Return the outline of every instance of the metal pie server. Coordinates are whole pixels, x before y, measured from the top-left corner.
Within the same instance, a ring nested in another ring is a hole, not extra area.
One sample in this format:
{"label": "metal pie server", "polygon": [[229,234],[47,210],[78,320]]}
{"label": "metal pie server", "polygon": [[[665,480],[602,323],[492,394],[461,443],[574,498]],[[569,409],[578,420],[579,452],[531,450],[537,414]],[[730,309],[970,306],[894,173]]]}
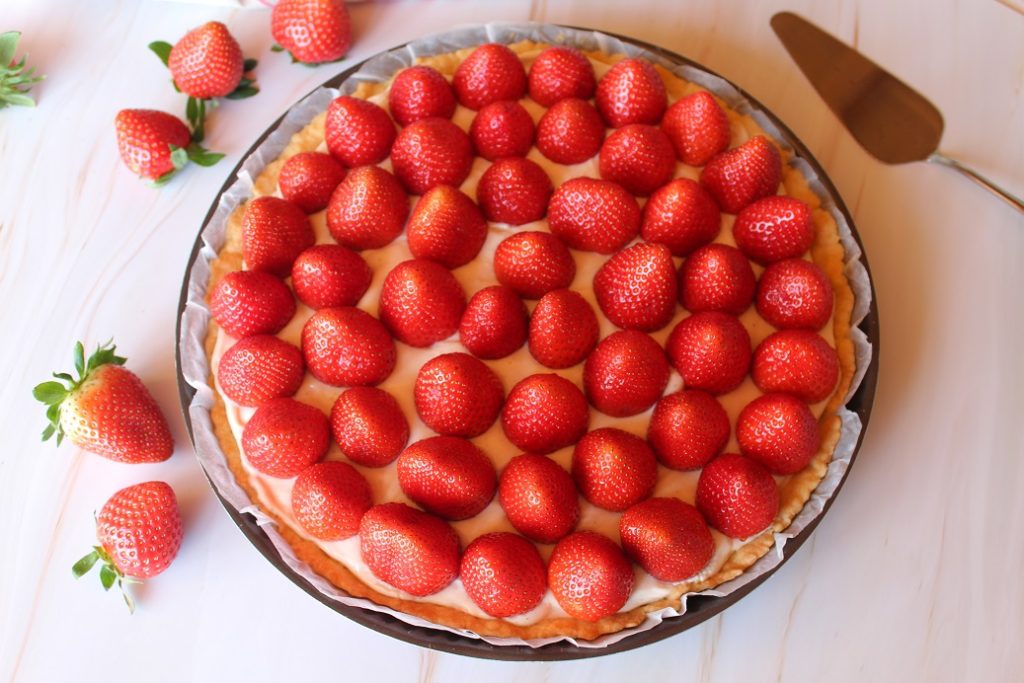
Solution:
{"label": "metal pie server", "polygon": [[915,161],[928,161],[953,168],[992,192],[1019,210],[1024,212],[1024,202],[975,171],[938,151],[944,121],[937,108],[923,96],[852,48],[795,14],[782,11],[771,18],[771,26],[791,56],[824,100],[862,147],[870,154],[884,163],[899,164]]}

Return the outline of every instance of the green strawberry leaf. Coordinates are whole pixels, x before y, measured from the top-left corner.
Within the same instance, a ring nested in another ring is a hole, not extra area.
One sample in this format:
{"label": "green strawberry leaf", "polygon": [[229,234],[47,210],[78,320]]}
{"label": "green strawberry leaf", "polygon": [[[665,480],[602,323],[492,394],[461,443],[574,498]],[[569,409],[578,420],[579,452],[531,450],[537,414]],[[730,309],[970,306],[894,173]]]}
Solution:
{"label": "green strawberry leaf", "polygon": [[73,382],[74,378],[68,373],[52,373],[55,378],[65,381],[69,382]]}
{"label": "green strawberry leaf", "polygon": [[227,99],[235,100],[247,98],[257,94],[259,91],[258,87],[248,86],[240,87],[228,94]]}
{"label": "green strawberry leaf", "polygon": [[12,92],[0,96],[0,107],[10,105],[30,107],[34,107],[36,104],[34,100],[31,96],[21,93]]}
{"label": "green strawberry leaf", "polygon": [[254,58],[246,58],[243,63],[243,72],[249,72],[255,69],[258,65],[258,61]]}
{"label": "green strawberry leaf", "polygon": [[20,31],[8,31],[10,32],[0,33],[0,65],[6,66],[12,62],[17,45],[21,35]]}
{"label": "green strawberry leaf", "polygon": [[152,180],[147,183],[151,188],[160,188],[164,186],[179,172],[175,169],[165,173],[156,179]]}
{"label": "green strawberry leaf", "polygon": [[61,383],[49,381],[39,384],[33,390],[33,396],[38,400],[49,406],[50,405],[58,404],[67,396],[67,389]]}
{"label": "green strawberry leaf", "polygon": [[275,44],[271,46],[270,51],[278,53],[286,51],[283,47],[277,44]]}
{"label": "green strawberry leaf", "polygon": [[156,54],[156,55],[166,67],[168,64],[169,56],[172,49],[172,46],[168,43],[164,41],[155,41],[148,44],[149,49]]}
{"label": "green strawberry leaf", "polygon": [[175,170],[179,170],[185,166],[188,162],[188,154],[185,149],[174,145],[169,145],[171,152],[170,158]]}
{"label": "green strawberry leaf", "polygon": [[108,591],[118,579],[117,573],[109,564],[104,564],[100,569],[100,574],[99,574],[101,583],[105,591]]}
{"label": "green strawberry leaf", "polygon": [[84,379],[84,370],[85,366],[84,355],[84,347],[80,341],[76,343],[73,351],[74,365],[80,379]]}
{"label": "green strawberry leaf", "polygon": [[87,375],[92,370],[105,364],[124,365],[127,359],[116,355],[116,345],[114,345],[112,339],[108,339],[105,343],[97,345],[96,349],[87,361],[86,370]]}
{"label": "green strawberry leaf", "polygon": [[220,153],[211,152],[203,148],[197,144],[191,144],[188,149],[188,159],[200,166],[207,167],[212,166],[222,159],[225,155]]}
{"label": "green strawberry leaf", "polygon": [[81,577],[90,571],[95,564],[100,558],[98,551],[93,550],[93,551],[81,558],[73,565],[72,570],[73,575],[76,579]]}
{"label": "green strawberry leaf", "polygon": [[122,582],[119,580],[118,582],[123,598],[128,609],[130,614],[133,614],[135,609],[135,603],[133,599],[129,593],[125,588]]}

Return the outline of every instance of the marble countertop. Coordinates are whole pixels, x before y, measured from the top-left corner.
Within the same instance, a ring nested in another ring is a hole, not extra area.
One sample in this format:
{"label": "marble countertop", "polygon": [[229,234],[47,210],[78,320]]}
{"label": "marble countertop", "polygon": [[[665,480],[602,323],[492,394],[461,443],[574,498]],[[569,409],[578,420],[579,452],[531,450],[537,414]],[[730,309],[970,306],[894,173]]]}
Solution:
{"label": "marble countertop", "polygon": [[[0,408],[0,545],[6,560],[0,591],[0,681],[322,680],[326,677],[383,680],[707,681],[1020,681],[1024,634],[1024,430],[1016,424],[1024,410],[1024,305],[1024,216],[947,169],[921,163],[888,168],[863,153],[813,91],[767,25],[773,12],[794,10],[849,42],[931,98],[946,117],[943,149],[1019,194],[1024,192],[1024,6],[1019,0],[780,2],[631,0],[360,3],[352,7],[356,41],[346,62],[306,69],[271,51],[268,11],[170,2],[2,0],[0,31],[15,29],[47,80],[35,90],[38,108],[0,110]],[[831,510],[806,545],[765,584],[715,619],[657,644],[608,657],[561,663],[503,663],[432,652],[377,634],[338,615],[283,578],[239,532],[215,499],[194,459],[178,404],[174,365],[176,305],[183,272],[198,228],[225,177],[259,134],[300,96],[349,65],[388,47],[461,22],[544,20],[627,34],[693,58],[741,86],[780,116],[822,163],[853,213],[873,271],[883,334],[878,392],[871,423],[856,464]],[[219,107],[209,124],[207,146],[228,156],[212,169],[191,168],[159,192],[146,188],[123,167],[117,155],[112,118],[121,107],[183,109],[160,64],[144,47],[154,39],[172,40],[211,18],[226,22],[249,56],[259,57],[259,96]],[[166,464],[127,466],[37,440],[45,420],[30,388],[69,363],[74,340],[95,344],[112,336],[169,418],[178,451]],[[178,492],[187,531],[181,553],[169,571],[137,590],[140,608],[133,617],[91,577],[76,583],[69,568],[93,543],[93,514],[117,488],[148,479],[166,479]]]}

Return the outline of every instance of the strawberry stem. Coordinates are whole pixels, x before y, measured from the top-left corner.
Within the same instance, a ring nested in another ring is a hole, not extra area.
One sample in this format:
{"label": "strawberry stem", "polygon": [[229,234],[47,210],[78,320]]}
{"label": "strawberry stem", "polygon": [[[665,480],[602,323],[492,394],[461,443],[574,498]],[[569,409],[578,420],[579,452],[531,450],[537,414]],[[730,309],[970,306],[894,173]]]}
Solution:
{"label": "strawberry stem", "polygon": [[109,591],[116,583],[130,612],[134,614],[135,604],[134,600],[126,588],[126,584],[141,583],[141,581],[126,576],[117,568],[109,554],[99,545],[93,547],[92,551],[78,560],[72,567],[72,574],[77,580],[88,573],[98,562],[100,563],[99,578],[104,591]]}

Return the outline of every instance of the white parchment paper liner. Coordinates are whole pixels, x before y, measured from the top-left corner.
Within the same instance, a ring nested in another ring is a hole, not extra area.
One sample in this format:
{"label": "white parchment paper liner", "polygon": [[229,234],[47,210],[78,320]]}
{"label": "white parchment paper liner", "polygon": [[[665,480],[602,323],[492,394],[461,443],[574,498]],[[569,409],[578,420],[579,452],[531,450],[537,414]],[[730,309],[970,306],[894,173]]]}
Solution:
{"label": "white parchment paper liner", "polygon": [[[781,564],[787,540],[797,535],[820,514],[842,480],[851,459],[862,428],[859,416],[844,408],[838,412],[842,422],[841,435],[826,474],[804,507],[784,532],[775,534],[775,547],[740,576],[713,589],[683,596],[682,610],[664,609],[650,613],[641,625],[586,642],[564,637],[531,640],[485,637],[466,631],[441,626],[344,593],[309,569],[277,532],[275,524],[255,506],[233,477],[211,425],[210,410],[215,398],[207,382],[210,372],[204,346],[210,315],[204,300],[212,262],[223,243],[227,219],[238,204],[252,196],[253,181],[267,164],[279,156],[294,134],[302,129],[340,93],[352,93],[359,81],[384,82],[422,56],[441,54],[488,42],[510,43],[522,40],[567,44],[588,50],[643,57],[715,93],[741,114],[750,115],[768,134],[789,150],[778,127],[725,80],[693,67],[676,64],[648,51],[602,33],[527,23],[472,26],[424,38],[370,59],[338,89],[320,88],[293,107],[278,128],[243,163],[237,181],[220,197],[216,212],[201,234],[203,245],[188,274],[188,296],[182,319],[180,346],[184,378],[197,391],[189,408],[197,457],[222,496],[239,511],[253,514],[287,565],[325,595],[344,604],[386,613],[411,625],[448,631],[496,645],[524,645],[538,647],[564,639],[584,649],[605,647],[683,613],[688,595],[725,596]],[[857,368],[846,400],[856,391],[871,360],[872,349],[865,336],[857,327],[870,309],[871,290],[867,272],[860,260],[861,252],[844,217],[808,162],[794,155],[791,162],[803,174],[837,224],[846,256],[846,273],[856,297],[851,321]]]}

